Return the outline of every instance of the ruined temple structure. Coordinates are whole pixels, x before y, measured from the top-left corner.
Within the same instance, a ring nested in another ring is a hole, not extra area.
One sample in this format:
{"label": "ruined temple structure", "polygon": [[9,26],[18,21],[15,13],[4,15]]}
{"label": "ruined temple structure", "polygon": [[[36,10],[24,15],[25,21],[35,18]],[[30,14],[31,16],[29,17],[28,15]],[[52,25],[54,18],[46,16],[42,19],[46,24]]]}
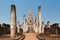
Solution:
{"label": "ruined temple structure", "polygon": [[[35,20],[33,18],[33,14],[31,9],[28,14],[28,18],[26,18],[25,14],[24,17],[24,21],[23,28],[23,32],[29,32],[27,33],[31,32],[40,33],[38,34],[43,33],[44,33],[44,26],[42,29],[42,25],[41,16],[41,5],[40,7],[39,5],[38,10],[37,16]],[[43,25],[44,25],[44,24],[43,23]]]}
{"label": "ruined temple structure", "polygon": [[44,27],[44,33],[51,34],[60,35],[60,30],[59,23],[55,23],[51,25],[49,21],[47,22],[47,26]]}

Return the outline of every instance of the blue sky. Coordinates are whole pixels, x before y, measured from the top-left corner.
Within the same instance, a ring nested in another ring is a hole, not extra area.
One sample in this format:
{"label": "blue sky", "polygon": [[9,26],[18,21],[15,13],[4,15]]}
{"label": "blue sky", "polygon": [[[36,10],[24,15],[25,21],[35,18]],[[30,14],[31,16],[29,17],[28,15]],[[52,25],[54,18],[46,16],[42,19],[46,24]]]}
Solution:
{"label": "blue sky", "polygon": [[60,23],[60,0],[0,0],[0,23],[5,23],[10,24],[10,8],[12,4],[15,4],[16,6],[16,11],[17,17],[17,21],[20,21],[21,24],[23,21],[23,15],[25,14],[27,18],[28,16],[29,10],[32,9],[33,15],[34,20],[38,13],[38,8],[39,4],[42,8],[41,7],[42,13],[42,21],[44,21],[46,25],[47,21],[50,21],[52,23],[50,24],[56,23]]}

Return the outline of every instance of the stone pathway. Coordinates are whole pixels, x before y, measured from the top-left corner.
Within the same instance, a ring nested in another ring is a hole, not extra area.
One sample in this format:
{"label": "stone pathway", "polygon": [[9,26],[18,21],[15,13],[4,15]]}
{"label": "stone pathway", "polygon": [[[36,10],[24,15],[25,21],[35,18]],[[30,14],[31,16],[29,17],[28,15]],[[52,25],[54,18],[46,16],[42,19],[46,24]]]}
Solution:
{"label": "stone pathway", "polygon": [[25,37],[25,39],[23,40],[38,40],[36,36],[38,34],[34,33],[24,33]]}

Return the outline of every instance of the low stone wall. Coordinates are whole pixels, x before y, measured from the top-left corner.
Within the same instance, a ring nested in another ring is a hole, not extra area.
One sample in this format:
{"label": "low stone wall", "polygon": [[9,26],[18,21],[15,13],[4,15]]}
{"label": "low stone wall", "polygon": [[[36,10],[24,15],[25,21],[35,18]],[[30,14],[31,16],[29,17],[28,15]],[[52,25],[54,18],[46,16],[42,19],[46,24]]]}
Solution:
{"label": "low stone wall", "polygon": [[25,35],[20,35],[22,36],[19,36],[15,38],[11,39],[14,40],[23,40],[25,37]]}

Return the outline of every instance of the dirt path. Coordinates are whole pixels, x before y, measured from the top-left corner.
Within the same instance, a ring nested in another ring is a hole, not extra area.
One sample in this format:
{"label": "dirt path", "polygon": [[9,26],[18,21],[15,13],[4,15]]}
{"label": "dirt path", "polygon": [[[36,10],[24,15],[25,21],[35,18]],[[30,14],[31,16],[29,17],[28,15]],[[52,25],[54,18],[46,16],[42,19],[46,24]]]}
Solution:
{"label": "dirt path", "polygon": [[23,40],[38,40],[36,36],[38,34],[34,33],[25,33],[24,36],[25,34],[25,39]]}

